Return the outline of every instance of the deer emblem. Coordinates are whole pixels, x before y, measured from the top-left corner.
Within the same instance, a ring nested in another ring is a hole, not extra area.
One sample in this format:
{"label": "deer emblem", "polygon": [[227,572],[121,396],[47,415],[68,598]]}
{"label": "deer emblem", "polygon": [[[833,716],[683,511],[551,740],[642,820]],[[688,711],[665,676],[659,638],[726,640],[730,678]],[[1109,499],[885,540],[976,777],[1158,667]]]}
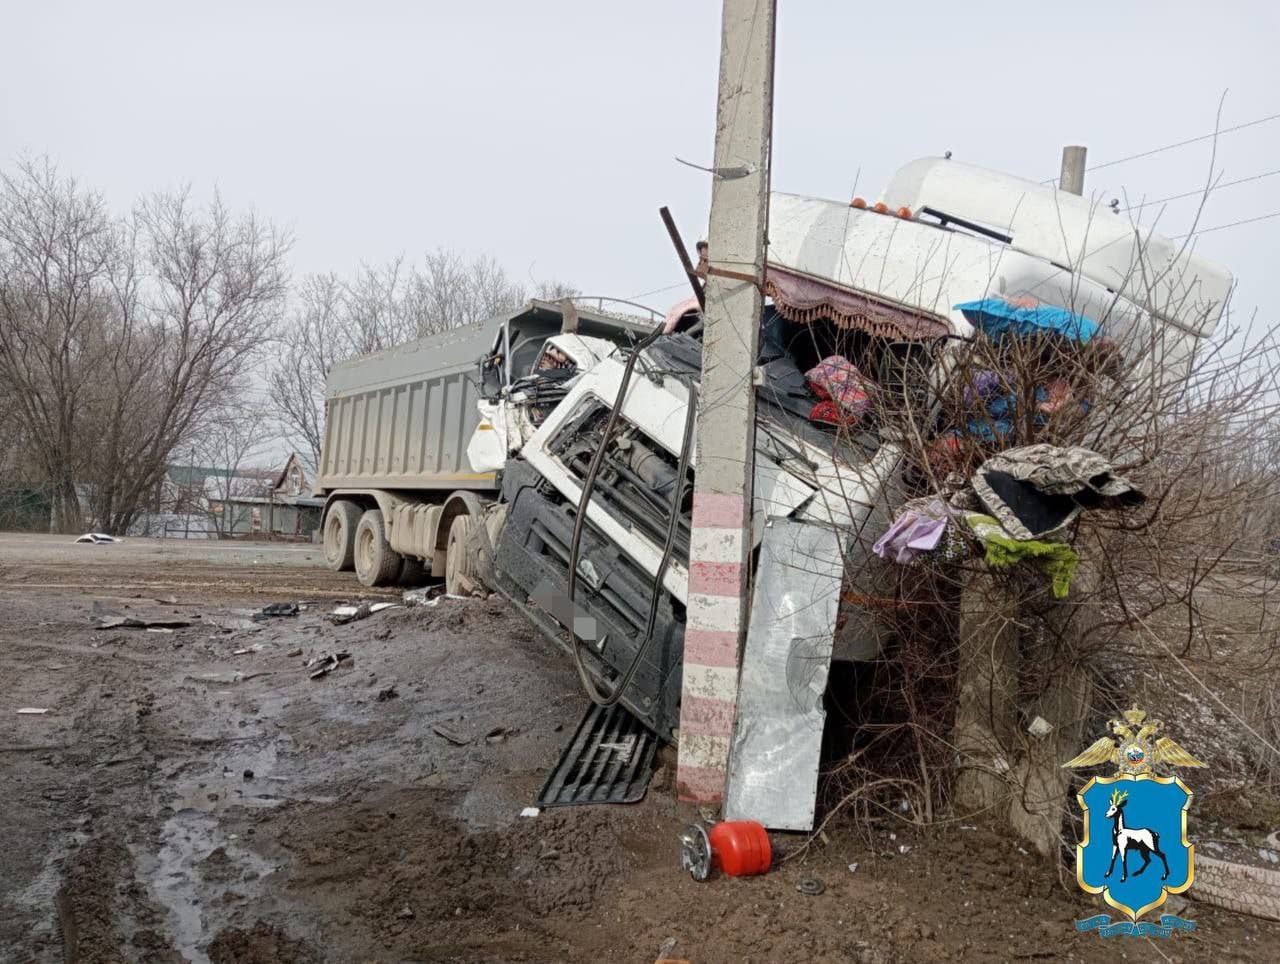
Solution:
{"label": "deer emblem", "polygon": [[1143,857],[1143,864],[1133,873],[1135,877],[1141,875],[1151,863],[1153,854],[1160,859],[1164,869],[1162,881],[1169,878],[1169,865],[1165,854],[1160,848],[1158,833],[1151,829],[1126,827],[1124,821],[1124,809],[1128,801],[1129,792],[1116,790],[1111,793],[1109,808],[1105,814],[1106,819],[1112,820],[1112,847],[1110,864],[1104,876],[1110,878],[1118,855],[1121,860],[1121,883],[1128,879],[1127,857],[1130,850],[1135,850]]}

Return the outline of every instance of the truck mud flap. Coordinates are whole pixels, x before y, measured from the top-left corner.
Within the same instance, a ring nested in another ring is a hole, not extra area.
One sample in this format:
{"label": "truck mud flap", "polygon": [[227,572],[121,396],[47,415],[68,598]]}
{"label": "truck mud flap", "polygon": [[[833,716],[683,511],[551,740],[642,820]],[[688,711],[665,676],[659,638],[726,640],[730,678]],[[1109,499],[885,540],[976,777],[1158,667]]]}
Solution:
{"label": "truck mud flap", "polygon": [[652,774],[658,739],[621,705],[604,708],[592,703],[539,793],[537,804],[542,808],[568,805],[636,803],[643,798]]}

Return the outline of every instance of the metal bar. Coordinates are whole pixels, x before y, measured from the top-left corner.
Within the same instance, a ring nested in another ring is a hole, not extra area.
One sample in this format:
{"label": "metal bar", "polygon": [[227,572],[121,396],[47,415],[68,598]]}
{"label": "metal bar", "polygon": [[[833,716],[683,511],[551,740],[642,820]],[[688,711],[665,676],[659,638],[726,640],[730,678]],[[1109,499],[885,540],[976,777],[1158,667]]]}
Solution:
{"label": "metal bar", "polygon": [[686,247],[675,223],[668,207],[664,205],[658,210],[685,272],[693,289],[694,295],[698,302],[700,309],[705,309],[705,291],[697,276]]}

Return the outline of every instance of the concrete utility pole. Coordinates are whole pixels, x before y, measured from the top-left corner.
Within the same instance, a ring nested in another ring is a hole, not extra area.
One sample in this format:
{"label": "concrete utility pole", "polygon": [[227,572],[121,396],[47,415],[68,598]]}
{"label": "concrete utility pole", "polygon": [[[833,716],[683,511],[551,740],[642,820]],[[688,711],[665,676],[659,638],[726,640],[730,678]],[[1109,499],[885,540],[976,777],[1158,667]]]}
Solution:
{"label": "concrete utility pole", "polygon": [[1087,147],[1074,145],[1063,147],[1059,185],[1060,190],[1079,196],[1083,195],[1084,178],[1086,165]]}
{"label": "concrete utility pole", "polygon": [[745,628],[755,430],[754,372],[762,307],[768,199],[776,0],[724,0],[709,246],[710,268],[707,280],[701,385],[697,424],[696,477],[692,523],[677,781],[679,798],[715,804],[723,798],[737,697],[739,656]]}

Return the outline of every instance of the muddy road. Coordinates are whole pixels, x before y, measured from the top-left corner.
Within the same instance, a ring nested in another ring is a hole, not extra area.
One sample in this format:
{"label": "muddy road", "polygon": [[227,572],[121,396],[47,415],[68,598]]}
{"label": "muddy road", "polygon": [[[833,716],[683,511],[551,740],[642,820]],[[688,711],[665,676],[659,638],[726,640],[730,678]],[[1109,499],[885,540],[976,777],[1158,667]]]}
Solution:
{"label": "muddy road", "polygon": [[[1278,928],[1193,904],[1184,913],[1201,922],[1196,934],[1163,943],[1106,941],[1073,932],[1072,920],[1095,911],[1091,903],[992,827],[951,824],[924,834],[897,823],[858,828],[836,821],[821,841],[761,878],[694,883],[679,868],[676,835],[695,812],[672,801],[669,768],[661,768],[645,802],[631,807],[559,809],[521,818],[585,706],[569,662],[498,600],[442,601],[432,608],[392,609],[337,627],[323,617],[335,603],[356,598],[354,578],[327,573],[311,546],[264,547],[134,541],[118,546],[69,546],[64,539],[0,534],[0,789],[0,960],[50,962],[653,961],[664,942],[690,961],[913,961],[1042,959],[1275,960]],[[255,623],[246,617],[268,603],[287,600],[306,606],[298,615]],[[190,623],[186,626],[95,629],[93,621],[120,617]],[[312,680],[306,661],[339,651],[351,654],[332,673]],[[795,887],[804,876],[821,880],[823,893],[809,897]],[[775,834],[775,846],[785,857],[805,840]]]}

